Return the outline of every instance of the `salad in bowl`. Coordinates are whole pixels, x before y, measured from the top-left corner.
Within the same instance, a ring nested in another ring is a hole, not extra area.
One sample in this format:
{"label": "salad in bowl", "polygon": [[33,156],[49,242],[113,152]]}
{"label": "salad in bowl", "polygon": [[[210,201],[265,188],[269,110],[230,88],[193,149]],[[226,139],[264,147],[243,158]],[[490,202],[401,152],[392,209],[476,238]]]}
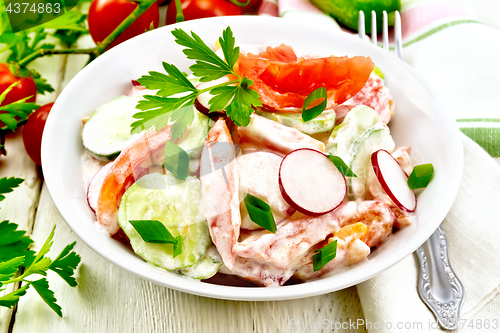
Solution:
{"label": "salad in bowl", "polygon": [[131,82],[127,94],[112,98],[83,119],[81,168],[87,191],[87,203],[94,213],[95,227],[130,246],[135,253],[150,264],[189,278],[213,282],[215,275],[233,275],[259,286],[271,287],[320,279],[367,260],[372,252],[398,231],[417,222],[415,189],[426,187],[434,173],[432,164],[414,165],[410,145],[397,146],[388,126],[397,109],[390,90],[384,83],[384,75],[370,57],[303,54],[297,55],[293,47],[284,44],[236,46],[232,30],[228,26],[211,48],[195,33],[176,28],[172,33],[188,59],[195,61],[186,74],[174,64],[163,62],[163,72],[152,71]]}

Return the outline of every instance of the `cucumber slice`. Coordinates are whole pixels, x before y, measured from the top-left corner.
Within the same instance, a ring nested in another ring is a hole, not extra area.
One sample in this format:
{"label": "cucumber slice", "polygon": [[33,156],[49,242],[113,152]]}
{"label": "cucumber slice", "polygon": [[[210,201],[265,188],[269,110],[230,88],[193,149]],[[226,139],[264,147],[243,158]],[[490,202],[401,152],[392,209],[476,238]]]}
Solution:
{"label": "cucumber slice", "polygon": [[194,118],[192,124],[188,127],[186,131],[183,135],[176,143],[180,148],[187,152],[191,159],[196,159],[200,157],[202,149],[210,129],[211,119],[208,117],[195,110],[194,113]]}
{"label": "cucumber slice", "polygon": [[343,160],[351,169],[355,173],[357,177],[348,177],[347,179],[349,188],[348,193],[349,196],[357,200],[363,200],[365,196],[367,179],[368,177],[370,165],[370,160],[372,153],[380,149],[384,149],[391,153],[395,150],[395,144],[387,126],[381,122],[380,122],[366,130],[354,140],[347,153],[347,158]]}
{"label": "cucumber slice", "polygon": [[276,113],[260,111],[256,111],[256,113],[271,120],[275,121],[283,125],[294,128],[305,134],[311,135],[319,133],[327,132],[333,129],[335,122],[336,118],[336,114],[333,110],[329,110],[323,112],[317,117],[309,121],[304,122],[301,114],[281,113]]}
{"label": "cucumber slice", "polygon": [[[200,181],[195,177],[189,177],[184,181],[178,180],[173,176],[156,173],[147,175],[141,178],[126,191],[122,198],[119,209],[118,218],[120,226],[129,238],[133,251],[147,261],[159,267],[169,270],[176,270],[194,265],[205,253],[211,241],[207,224],[201,208],[201,188]],[[133,219],[156,220],[164,224],[174,237],[183,236],[182,253],[173,259],[173,244],[156,244],[144,242],[138,233],[128,221]]]}
{"label": "cucumber slice", "polygon": [[190,277],[194,279],[207,279],[211,277],[217,273],[219,268],[223,263],[222,259],[216,248],[212,244],[208,249],[203,257],[197,262],[193,266],[186,268],[180,270],[179,272],[183,275]]}
{"label": "cucumber slice", "polygon": [[103,159],[112,159],[118,155],[121,151],[129,142],[142,134],[139,133],[131,135],[130,132],[132,123],[136,120],[132,116],[139,110],[135,108],[138,102],[142,97],[139,96],[119,96],[102,105],[95,110],[85,124],[82,133],[83,144],[87,150],[97,157]]}
{"label": "cucumber slice", "polygon": [[371,107],[360,105],[362,106],[357,106],[347,113],[342,123],[333,129],[327,144],[328,154],[340,156],[344,161],[348,157],[347,153],[352,144],[358,136],[360,136],[364,131],[380,122],[380,120],[376,112]]}

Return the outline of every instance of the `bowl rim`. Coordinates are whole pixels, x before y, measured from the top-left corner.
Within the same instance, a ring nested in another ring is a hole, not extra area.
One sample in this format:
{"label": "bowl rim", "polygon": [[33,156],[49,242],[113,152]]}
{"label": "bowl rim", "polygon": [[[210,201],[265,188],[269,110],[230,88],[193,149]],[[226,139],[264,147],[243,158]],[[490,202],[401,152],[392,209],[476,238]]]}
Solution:
{"label": "bowl rim", "polygon": [[[453,193],[438,212],[440,216],[432,227],[427,229],[426,237],[422,237],[422,241],[412,241],[411,251],[396,254],[393,260],[387,260],[376,265],[376,270],[372,267],[368,273],[349,280],[335,279],[335,275],[325,278],[295,285],[282,286],[278,288],[254,287],[235,287],[210,284],[175,276],[171,272],[172,278],[160,280],[159,275],[149,276],[131,266],[125,265],[118,257],[99,249],[98,244],[85,233],[72,218],[72,213],[69,205],[65,205],[64,195],[59,191],[55,184],[55,178],[62,176],[53,171],[55,165],[50,156],[53,152],[49,146],[59,140],[56,132],[49,129],[56,129],[56,116],[63,111],[60,107],[70,93],[88,73],[92,73],[93,68],[108,61],[142,39],[146,40],[160,36],[176,28],[195,31],[206,25],[215,25],[262,24],[272,26],[278,24],[285,29],[304,28],[346,38],[352,38],[352,43],[363,43],[355,36],[346,37],[346,32],[336,31],[328,31],[315,27],[305,27],[303,23],[299,23],[281,18],[257,16],[228,16],[224,17],[209,18],[189,21],[159,28],[133,38],[106,52],[84,68],[72,79],[56,100],[52,111],[49,115],[46,125],[49,130],[44,132],[42,143],[42,167],[48,190],[57,208],[66,222],[84,243],[108,261],[121,268],[142,278],[161,285],[188,293],[214,298],[234,300],[259,301],[294,299],[319,295],[346,288],[367,280],[390,268],[412,253],[428,239],[441,223],[455,200],[461,181],[463,169],[463,148],[459,130],[449,109],[443,107],[425,81],[406,63],[392,55],[373,45],[366,43],[366,48],[372,48],[372,52],[385,52],[385,56],[392,57],[392,62],[411,74],[422,86],[432,99],[440,105],[440,116],[452,137],[453,144],[452,148],[455,153],[455,168],[451,171],[453,180],[451,187],[446,189],[446,193]],[[166,271],[157,268],[163,275]],[[340,280],[335,283],[331,284],[333,280]]]}

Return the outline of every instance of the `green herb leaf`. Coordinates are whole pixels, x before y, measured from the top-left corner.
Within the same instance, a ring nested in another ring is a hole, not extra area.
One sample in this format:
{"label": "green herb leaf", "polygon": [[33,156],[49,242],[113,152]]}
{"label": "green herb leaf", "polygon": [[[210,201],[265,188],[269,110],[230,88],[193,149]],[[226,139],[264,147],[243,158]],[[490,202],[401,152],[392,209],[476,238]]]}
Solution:
{"label": "green herb leaf", "polygon": [[249,214],[251,220],[258,225],[273,233],[276,233],[277,229],[274,218],[270,207],[267,203],[260,199],[245,192],[244,197],[244,201]]}
{"label": "green herb leaf", "polygon": [[146,243],[171,244],[175,244],[179,241],[171,235],[171,234],[168,230],[161,222],[154,220],[128,220]]}
{"label": "green herb leaf", "polygon": [[163,66],[168,75],[153,71],[149,72],[149,75],[144,75],[138,79],[139,83],[148,89],[154,90],[158,90],[157,94],[158,96],[167,97],[180,93],[187,92],[196,92],[197,90],[194,86],[182,73],[178,68],[171,64],[163,62]]}
{"label": "green herb leaf", "polygon": [[431,180],[434,170],[433,166],[430,162],[429,164],[424,164],[415,166],[412,171],[409,177],[407,182],[410,189],[424,188],[428,185]]}
{"label": "green herb leaf", "polygon": [[28,116],[39,107],[39,106],[34,103],[24,103],[30,97],[28,97],[19,101],[6,105],[0,107],[0,111],[5,111],[8,113],[0,113],[0,120],[6,124],[0,130],[9,130],[14,131],[27,120]]}
{"label": "green herb leaf", "polygon": [[253,83],[253,82],[244,77],[241,84],[237,86],[234,92],[234,97],[230,104],[226,109],[226,114],[239,126],[246,126],[249,124],[251,115],[254,111],[253,107],[258,107],[262,105],[259,99],[259,94],[255,91],[249,88]]}
{"label": "green herb leaf", "polygon": [[[9,221],[0,222],[0,261],[8,261],[14,258],[22,256],[24,257],[30,254],[31,260],[34,260],[33,256],[35,252],[28,249],[30,245],[33,241],[29,237],[25,235],[27,231],[21,230],[17,230],[18,225],[14,223],[10,223]],[[27,264],[25,260],[25,265]]]}
{"label": "green herb leaf", "polygon": [[337,244],[337,240],[334,240],[334,241],[315,251],[315,253],[313,257],[313,268],[315,272],[319,270],[336,257]]}
{"label": "green herb leaf", "polygon": [[187,126],[191,125],[194,115],[194,108],[192,107],[197,94],[191,94],[186,96],[177,98],[168,98],[152,95],[145,95],[143,100],[140,100],[136,108],[146,111],[135,113],[133,117],[138,120],[131,124],[131,133],[136,133],[150,128],[154,126],[157,130],[166,125],[171,121],[175,120],[172,130],[172,138],[175,140],[182,136]]}
{"label": "green herb leaf", "polygon": [[[306,122],[315,118],[321,114],[325,110],[327,103],[327,91],[325,87],[321,87],[316,89],[307,96],[304,102],[302,113],[302,119]],[[321,103],[311,108],[307,109],[308,105],[315,101],[319,99],[324,99]]]}
{"label": "green herb leaf", "polygon": [[182,235],[180,235],[175,238],[174,248],[173,255],[174,258],[179,255],[182,254],[182,249],[183,239]]}
{"label": "green herb leaf", "polygon": [[48,280],[47,282],[46,278],[42,278],[42,279],[34,281],[31,282],[31,283],[40,296],[48,306],[54,310],[58,315],[60,317],[62,317],[62,310],[60,306],[56,303],[57,301],[52,290],[50,290]]}
{"label": "green herb leaf", "polygon": [[24,261],[24,257],[20,256],[4,262],[0,262],[0,288],[3,284],[1,283],[7,281],[11,278],[16,274],[19,268],[23,263]]}
{"label": "green herb leaf", "polygon": [[232,31],[228,26],[223,32],[221,37],[219,37],[219,43],[223,52],[225,60],[228,65],[232,69],[236,62],[239,56],[239,47],[235,47],[235,39],[233,35]]}
{"label": "green herb leaf", "polygon": [[[0,201],[4,200],[5,198],[4,194],[12,192],[14,188],[17,188],[24,180],[24,179],[12,177],[10,178],[4,177],[0,179]],[[1,238],[1,234],[0,232],[0,236]]]}
{"label": "green herb leaf", "polygon": [[0,306],[6,307],[9,308],[13,307],[14,305],[18,303],[20,297],[25,295],[26,294],[26,290],[30,287],[30,283],[26,283],[26,284],[10,293],[0,297]]}
{"label": "green herb leaf", "polygon": [[[199,77],[201,82],[207,82],[215,80],[229,74],[234,74],[231,66],[225,61],[220,58],[211,48],[207,46],[199,36],[193,32],[191,32],[191,36],[181,29],[178,28],[171,31],[175,38],[175,42],[180,45],[187,48],[182,51],[187,57],[189,59],[195,60],[195,64],[189,67],[195,76]],[[224,44],[230,47],[230,39]],[[231,57],[232,53],[229,50],[228,53]],[[232,32],[229,36],[232,37]]]}
{"label": "green herb leaf", "polygon": [[47,81],[47,80],[41,77],[33,77],[33,79],[36,85],[38,94],[45,94],[45,92],[49,92],[49,93],[54,91],[54,89]]}
{"label": "green herb leaf", "polygon": [[49,269],[56,273],[72,287],[76,287],[77,285],[76,279],[74,277],[75,270],[81,261],[81,257],[72,250],[77,242],[73,242],[65,247],[55,260],[50,264]]}
{"label": "green herb leaf", "polygon": [[171,141],[166,141],[164,148],[164,162],[165,168],[169,171],[176,177],[183,180],[186,180],[188,174],[189,168],[189,155],[180,147]]}
{"label": "green herb leaf", "polygon": [[46,258],[45,256],[50,249],[53,243],[52,239],[53,239],[54,234],[56,226],[54,226],[51,232],[43,245],[36,255],[31,265],[28,266],[25,271],[24,275],[36,274],[40,274],[45,276],[48,269],[52,262],[50,258]]}
{"label": "green herb leaf", "polygon": [[346,177],[358,177],[354,173],[345,163],[339,156],[327,155],[329,159],[333,162],[337,169]]}

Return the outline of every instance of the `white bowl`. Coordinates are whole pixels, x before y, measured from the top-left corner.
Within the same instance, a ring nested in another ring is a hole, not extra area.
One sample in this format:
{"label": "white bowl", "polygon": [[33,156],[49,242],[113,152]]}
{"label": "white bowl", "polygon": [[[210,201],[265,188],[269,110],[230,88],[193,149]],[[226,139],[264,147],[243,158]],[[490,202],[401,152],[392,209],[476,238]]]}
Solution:
{"label": "white bowl", "polygon": [[[59,96],[46,123],[42,144],[42,156],[44,177],[53,200],[65,220],[78,236],[91,248],[112,263],[143,278],[164,286],[199,295],[224,299],[243,300],[271,300],[292,299],[322,294],[351,286],[366,280],[382,272],[412,253],[434,232],[446,215],[455,199],[460,183],[463,165],[463,150],[459,132],[452,117],[444,105],[440,105],[437,99],[426,85],[407,64],[385,51],[353,36],[339,31],[328,31],[302,25],[279,18],[248,16],[239,16],[195,20],[157,29],[134,38],[106,52],[77,74]],[[434,178],[426,189],[419,194],[417,208],[418,222],[392,236],[363,262],[329,277],[301,284],[272,288],[257,287],[253,288],[235,287],[208,284],[177,275],[148,264],[119,242],[100,232],[93,223],[94,217],[86,201],[86,189],[82,180],[80,157],[84,150],[81,139],[81,118],[88,115],[100,105],[114,97],[127,92],[131,81],[152,70],[162,71],[162,61],[170,62],[185,70],[192,62],[186,59],[170,32],[174,28],[194,31],[209,45],[213,45],[226,26],[230,26],[236,38],[236,44],[259,44],[276,46],[282,43],[293,46],[298,52],[313,55],[368,55],[385,74],[386,82],[396,102],[396,111],[390,127],[397,145],[411,145],[414,156],[419,156],[422,162],[433,163],[435,170]]]}

